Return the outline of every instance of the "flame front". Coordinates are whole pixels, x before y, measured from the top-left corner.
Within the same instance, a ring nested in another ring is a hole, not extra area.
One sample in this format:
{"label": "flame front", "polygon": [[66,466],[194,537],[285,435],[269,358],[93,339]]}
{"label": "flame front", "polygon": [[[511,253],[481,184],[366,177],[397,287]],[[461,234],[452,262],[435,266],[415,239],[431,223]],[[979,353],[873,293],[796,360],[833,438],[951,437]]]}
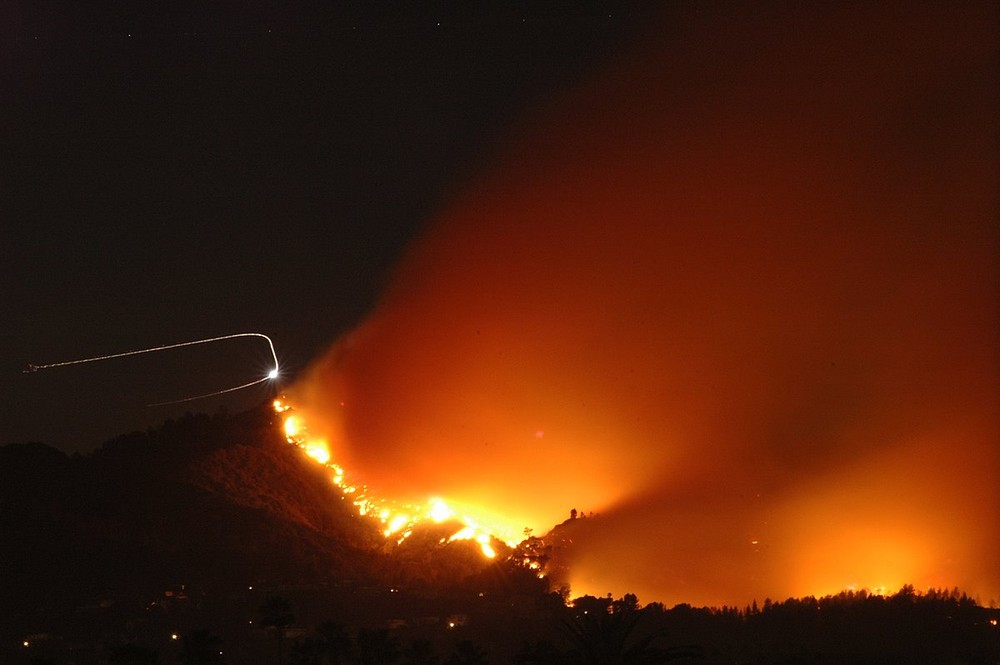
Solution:
{"label": "flame front", "polygon": [[329,443],[324,439],[311,437],[301,415],[294,413],[292,407],[278,398],[273,403],[274,411],[283,417],[282,427],[287,442],[303,450],[310,457],[333,472],[330,480],[357,509],[359,515],[375,519],[381,524],[383,537],[402,543],[419,524],[428,522],[438,524],[450,521],[458,522],[462,527],[441,542],[471,540],[477,543],[484,557],[491,559],[496,557],[493,540],[501,541],[512,547],[518,543],[510,529],[498,524],[486,525],[482,519],[477,519],[468,508],[460,512],[441,497],[431,497],[426,502],[399,504],[385,498],[371,496],[365,486],[349,483],[344,469],[332,460]]}

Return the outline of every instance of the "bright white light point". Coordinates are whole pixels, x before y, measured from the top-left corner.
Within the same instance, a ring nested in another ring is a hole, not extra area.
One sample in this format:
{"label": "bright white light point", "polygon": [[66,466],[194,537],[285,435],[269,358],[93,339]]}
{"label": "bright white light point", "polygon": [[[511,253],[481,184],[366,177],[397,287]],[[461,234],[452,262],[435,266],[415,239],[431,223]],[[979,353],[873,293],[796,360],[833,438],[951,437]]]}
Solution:
{"label": "bright white light point", "polygon": [[449,538],[449,541],[462,540],[472,539],[475,535],[475,529],[470,526],[465,526]]}
{"label": "bright white light point", "polygon": [[277,367],[273,369],[267,375],[269,379],[276,379],[278,376],[279,371]]}
{"label": "bright white light point", "polygon": [[429,514],[432,520],[438,523],[442,522],[453,517],[455,513],[447,505],[444,501],[438,498],[431,499],[431,506]]}
{"label": "bright white light point", "polygon": [[386,533],[387,536],[397,532],[409,522],[409,517],[401,514],[393,517],[387,526]]}
{"label": "bright white light point", "polygon": [[320,463],[325,464],[330,460],[330,454],[324,443],[320,442],[311,442],[305,446],[305,450],[308,455]]}

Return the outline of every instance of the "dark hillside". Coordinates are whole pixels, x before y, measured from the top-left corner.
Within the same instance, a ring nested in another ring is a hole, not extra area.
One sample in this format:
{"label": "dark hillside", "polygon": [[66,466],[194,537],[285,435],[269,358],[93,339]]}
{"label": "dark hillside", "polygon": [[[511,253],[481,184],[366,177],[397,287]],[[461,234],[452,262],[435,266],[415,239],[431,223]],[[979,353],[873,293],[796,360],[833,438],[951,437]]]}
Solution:
{"label": "dark hillside", "polygon": [[147,432],[137,432],[111,440],[89,457],[70,457],[37,443],[0,447],[0,565],[0,598],[5,610],[27,610],[55,601],[84,603],[98,595],[157,593],[177,583],[222,588],[265,580],[367,579],[380,557],[381,537],[371,523],[358,517],[329,480],[328,473],[282,440],[268,407],[241,414],[189,415]]}

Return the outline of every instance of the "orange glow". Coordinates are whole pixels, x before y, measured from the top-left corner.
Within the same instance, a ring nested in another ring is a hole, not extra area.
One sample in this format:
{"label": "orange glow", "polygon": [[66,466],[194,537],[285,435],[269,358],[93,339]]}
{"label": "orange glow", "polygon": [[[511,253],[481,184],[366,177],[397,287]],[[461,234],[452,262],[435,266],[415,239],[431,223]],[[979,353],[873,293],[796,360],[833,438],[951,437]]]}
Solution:
{"label": "orange glow", "polygon": [[[327,464],[330,460],[330,454],[324,442],[310,442],[305,448],[305,452],[321,464]],[[336,485],[336,480],[338,476],[334,475],[334,482]]]}
{"label": "orange glow", "polygon": [[287,416],[284,422],[284,431],[287,438],[296,438],[299,433],[299,428],[298,419],[294,416]]}
{"label": "orange glow", "polygon": [[392,498],[389,514],[425,515],[411,497],[445,496],[454,512],[511,543],[528,527],[541,536],[575,510],[599,515],[571,521],[556,555],[576,594],[636,593],[645,600],[741,605],[757,598],[827,593],[847,588],[960,587],[987,600],[1000,600],[1000,241],[996,153],[1000,104],[994,7],[970,1],[959,9],[920,2],[901,11],[880,3],[811,6],[816,12],[678,7],[612,68],[552,101],[516,130],[483,176],[441,210],[408,252],[375,311],[305,372],[289,392],[298,413],[358,478],[358,509],[374,515]]}
{"label": "orange glow", "polygon": [[440,523],[451,518],[455,517],[455,512],[442,499],[436,498],[432,498],[430,501],[430,507],[428,513],[431,520],[437,523]]}
{"label": "orange glow", "polygon": [[458,540],[475,540],[485,558],[494,558],[497,554],[491,543],[494,538],[513,546],[517,543],[503,525],[494,521],[492,530],[482,526],[469,514],[459,514],[443,498],[433,497],[424,504],[407,503],[401,506],[391,500],[371,497],[364,490],[360,492],[358,487],[346,483],[344,468],[332,462],[329,447],[324,440],[312,438],[301,416],[293,415],[291,406],[279,399],[272,402],[275,413],[284,414],[282,426],[287,442],[302,449],[307,455],[334,472],[330,480],[347,496],[351,496],[360,516],[372,517],[382,523],[385,538],[395,538],[398,544],[408,537],[416,525],[424,521],[439,523],[454,519],[462,525],[458,531],[446,540],[450,542]]}

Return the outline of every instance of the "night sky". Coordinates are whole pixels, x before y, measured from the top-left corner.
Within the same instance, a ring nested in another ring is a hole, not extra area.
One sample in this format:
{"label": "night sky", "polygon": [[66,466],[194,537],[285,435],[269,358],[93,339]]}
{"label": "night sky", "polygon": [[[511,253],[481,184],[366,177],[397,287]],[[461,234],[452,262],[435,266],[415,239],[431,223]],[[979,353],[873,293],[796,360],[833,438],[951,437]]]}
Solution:
{"label": "night sky", "polygon": [[250,339],[22,375],[27,363],[43,364],[241,332],[261,332],[273,337],[287,382],[344,331],[357,324],[376,302],[404,248],[446,202],[485,169],[519,118],[613,60],[642,28],[649,12],[613,3],[506,4],[503,10],[462,9],[460,3],[420,3],[403,12],[360,3],[96,3],[22,2],[4,10],[0,58],[0,233],[2,305],[0,444],[37,440],[69,450],[88,450],[111,436],[154,425],[186,411],[242,410],[265,399],[269,387],[171,407],[146,408],[145,404],[197,395],[253,380],[269,370],[270,354],[263,341]]}
{"label": "night sky", "polygon": [[[283,387],[313,433],[325,436],[336,461],[389,500],[447,497],[543,532],[575,508],[602,516],[578,536],[566,562],[576,591],[712,604],[858,588],[960,586],[989,600],[1000,598],[1000,230],[999,224],[1000,17],[995,3],[664,3],[655,11],[569,2],[478,12],[421,3],[406,13],[306,5],[107,5],[103,11],[24,3],[4,24],[1,189],[4,387],[0,442],[38,440],[76,451],[189,410],[245,409]],[[25,374],[23,367],[241,332],[271,334],[284,371],[280,380],[222,398],[153,409],[144,406],[250,382],[271,369],[267,345],[257,338]]]}

